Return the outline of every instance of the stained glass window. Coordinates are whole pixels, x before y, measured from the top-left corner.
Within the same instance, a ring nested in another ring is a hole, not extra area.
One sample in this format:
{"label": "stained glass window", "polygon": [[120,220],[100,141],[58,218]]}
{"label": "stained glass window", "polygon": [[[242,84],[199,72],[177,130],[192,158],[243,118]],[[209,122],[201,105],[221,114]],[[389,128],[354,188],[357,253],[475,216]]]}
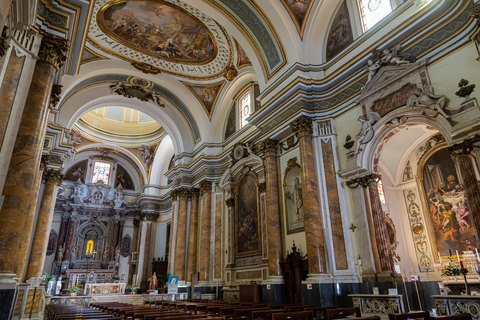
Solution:
{"label": "stained glass window", "polygon": [[250,92],[245,93],[240,99],[239,104],[240,117],[241,121],[240,126],[242,128],[248,124],[247,118],[250,114]]}
{"label": "stained glass window", "polygon": [[377,185],[378,192],[380,200],[383,205],[386,205],[386,201],[384,191],[383,184],[381,180],[378,180]]}
{"label": "stained glass window", "polygon": [[110,183],[109,182],[109,178],[111,169],[111,165],[110,163],[95,161],[94,164],[93,174],[92,179],[92,183],[95,183],[99,181],[103,181],[106,184]]}
{"label": "stained glass window", "polygon": [[390,1],[391,0],[358,0],[360,9],[362,15],[362,19],[365,32],[368,30],[385,17],[392,11],[392,7]]}

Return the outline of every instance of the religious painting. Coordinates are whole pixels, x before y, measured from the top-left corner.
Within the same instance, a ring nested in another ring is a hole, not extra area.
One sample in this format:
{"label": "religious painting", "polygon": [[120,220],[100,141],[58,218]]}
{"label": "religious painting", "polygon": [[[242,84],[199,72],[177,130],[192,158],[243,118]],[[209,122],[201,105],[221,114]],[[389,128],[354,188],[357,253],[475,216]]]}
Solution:
{"label": "religious painting", "polygon": [[215,105],[222,89],[226,83],[226,81],[221,81],[223,82],[205,85],[193,85],[183,82],[182,83],[192,92],[202,105],[210,120],[213,113]]}
{"label": "religious painting", "polygon": [[239,69],[246,66],[252,65],[251,62],[246,53],[237,41],[235,39],[235,42],[237,50],[238,57],[237,62],[237,66]]}
{"label": "religious painting", "polygon": [[145,166],[148,172],[149,171],[154,160],[155,154],[156,145],[152,146],[150,146],[142,145],[141,147],[137,148],[137,154],[140,158]]}
{"label": "religious painting", "polygon": [[[458,173],[451,155],[446,148],[442,148],[431,155],[425,163],[423,167],[423,184],[428,214],[431,220],[433,228],[433,235],[437,246],[437,250],[441,256],[448,257],[451,255],[456,255],[457,250],[460,255],[465,251],[472,250],[479,247],[472,223],[472,217],[469,204],[466,198],[463,183],[459,179]],[[415,225],[412,225],[412,230],[415,234]]]}
{"label": "religious painting", "polygon": [[330,29],[327,44],[327,49],[326,56],[328,60],[337,54],[353,42],[353,35],[351,25],[350,18],[347,6],[345,1],[344,1],[337,13]]}
{"label": "religious painting", "polygon": [[58,237],[58,236],[55,230],[51,230],[50,233],[48,242],[47,246],[47,250],[46,255],[49,256],[55,253]]}
{"label": "religious painting", "polygon": [[85,179],[87,168],[87,164],[88,160],[84,160],[80,162],[79,162],[71,167],[67,170],[64,176],[64,180],[66,181],[75,182],[79,179],[81,179],[81,183],[85,183]]}
{"label": "religious painting", "polygon": [[124,189],[127,190],[135,190],[135,186],[133,181],[132,179],[124,167],[120,165],[117,165],[117,168],[115,182],[114,186],[117,187],[120,183]]}
{"label": "religious painting", "polygon": [[132,239],[129,234],[128,234],[124,236],[121,241],[121,246],[120,253],[122,257],[128,257],[130,253],[132,241]]}
{"label": "religious painting", "polygon": [[99,26],[108,36],[124,45],[154,57],[168,61],[189,64],[205,64],[213,60],[217,53],[217,46],[210,32],[202,22],[183,9],[161,0],[154,1],[115,1],[100,10],[97,17]]}
{"label": "religious painting", "polygon": [[232,105],[232,107],[230,109],[229,115],[228,115],[226,123],[225,136],[224,135],[225,140],[231,136],[236,132],[236,118],[235,105]]}
{"label": "religious painting", "polygon": [[300,166],[297,162],[297,158],[295,157],[288,161],[288,164],[284,174],[284,179],[283,183],[287,225],[287,233],[289,234],[304,231],[304,211],[303,204]]}
{"label": "religious painting", "polygon": [[303,37],[303,33],[308,15],[315,0],[282,0],[282,2],[286,8],[291,17],[294,22],[302,39]]}
{"label": "religious painting", "polygon": [[252,174],[246,174],[240,181],[238,185],[235,204],[236,202],[235,228],[236,256],[239,257],[256,255],[261,253],[260,223],[259,218],[258,193],[256,181],[256,177]]}

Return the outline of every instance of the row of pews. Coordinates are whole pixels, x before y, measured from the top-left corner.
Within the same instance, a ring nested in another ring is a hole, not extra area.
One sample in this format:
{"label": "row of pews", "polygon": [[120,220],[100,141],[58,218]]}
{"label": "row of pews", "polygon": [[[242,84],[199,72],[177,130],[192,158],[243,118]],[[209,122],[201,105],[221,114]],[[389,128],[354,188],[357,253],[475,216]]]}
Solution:
{"label": "row of pews", "polygon": [[[189,300],[185,301],[158,301],[148,301],[142,306],[113,302],[92,302],[89,307],[77,305],[48,305],[45,314],[45,320],[99,320],[104,319],[113,320],[245,320],[333,320],[346,318],[357,320],[380,320],[380,316],[362,317],[361,311],[359,307],[345,308],[338,308],[334,306],[319,307],[315,306],[307,306],[292,304],[248,303],[229,303],[222,301]],[[473,320],[470,314],[450,316],[431,317],[428,311],[406,313],[389,315],[389,320],[405,320],[412,319],[435,320]]]}

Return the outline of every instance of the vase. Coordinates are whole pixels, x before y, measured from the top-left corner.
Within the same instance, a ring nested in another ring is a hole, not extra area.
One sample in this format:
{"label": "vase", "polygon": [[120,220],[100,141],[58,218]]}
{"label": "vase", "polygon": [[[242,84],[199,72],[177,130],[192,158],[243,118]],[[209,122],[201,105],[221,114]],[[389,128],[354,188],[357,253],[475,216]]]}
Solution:
{"label": "vase", "polygon": [[138,293],[134,291],[130,291],[132,292],[129,294],[134,295],[136,295]]}
{"label": "vase", "polygon": [[70,295],[70,297],[76,297],[77,295],[77,293],[75,292],[71,292]]}

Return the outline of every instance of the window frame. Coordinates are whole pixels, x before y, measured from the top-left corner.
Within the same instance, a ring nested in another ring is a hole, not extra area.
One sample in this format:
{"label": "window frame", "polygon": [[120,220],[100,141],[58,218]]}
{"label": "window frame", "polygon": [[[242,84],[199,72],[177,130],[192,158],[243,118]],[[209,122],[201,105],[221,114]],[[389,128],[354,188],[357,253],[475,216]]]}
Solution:
{"label": "window frame", "polygon": [[249,86],[249,87],[241,91],[240,92],[235,102],[236,106],[236,111],[238,116],[238,120],[237,123],[238,129],[237,131],[242,129],[248,125],[248,121],[244,126],[242,122],[242,117],[241,102],[244,97],[248,94],[250,95],[249,108],[249,115],[245,118],[249,119],[248,118],[253,112],[253,93],[252,86]]}

